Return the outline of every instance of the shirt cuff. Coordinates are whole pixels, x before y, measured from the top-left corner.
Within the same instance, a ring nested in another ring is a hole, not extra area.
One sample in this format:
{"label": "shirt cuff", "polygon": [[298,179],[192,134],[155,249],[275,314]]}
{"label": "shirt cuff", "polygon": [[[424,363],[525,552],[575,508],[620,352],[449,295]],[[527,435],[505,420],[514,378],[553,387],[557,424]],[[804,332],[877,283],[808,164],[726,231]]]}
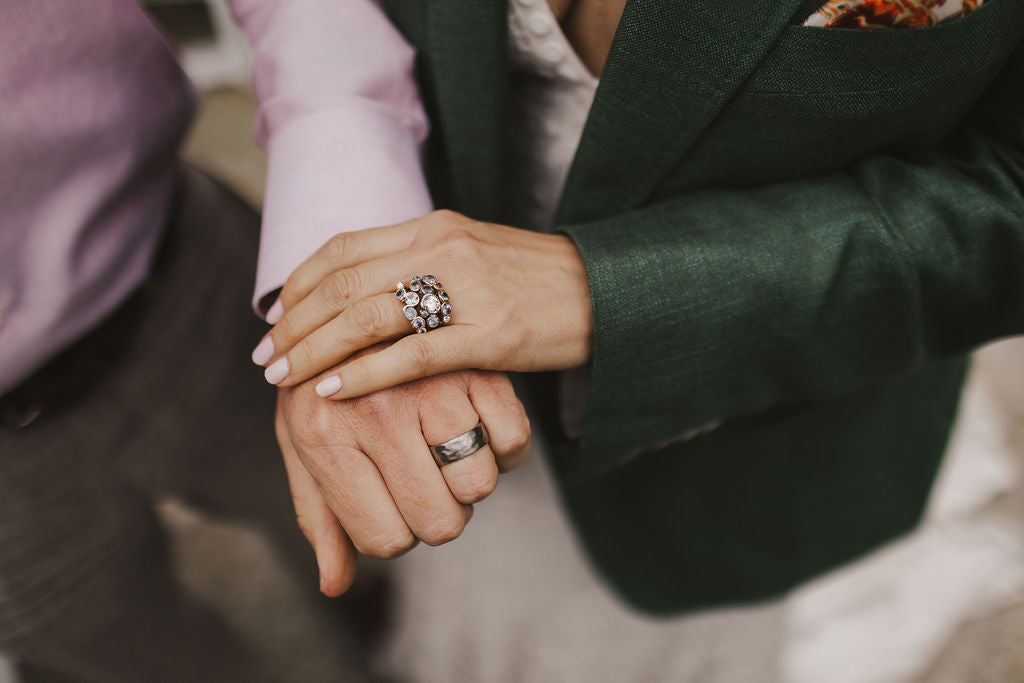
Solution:
{"label": "shirt cuff", "polygon": [[334,234],[403,222],[429,213],[433,208],[421,166],[419,136],[386,106],[368,100],[349,107],[319,112],[294,120],[274,133],[268,144],[267,188],[253,306],[262,317],[273,302],[272,294],[282,287],[290,273]]}

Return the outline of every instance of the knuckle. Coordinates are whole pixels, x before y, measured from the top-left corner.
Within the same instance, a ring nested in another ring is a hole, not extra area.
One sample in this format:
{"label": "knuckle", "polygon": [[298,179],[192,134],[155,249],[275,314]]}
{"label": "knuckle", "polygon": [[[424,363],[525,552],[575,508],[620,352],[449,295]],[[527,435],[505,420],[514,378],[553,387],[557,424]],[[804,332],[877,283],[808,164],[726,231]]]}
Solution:
{"label": "knuckle", "polygon": [[340,310],[348,306],[357,290],[356,277],[348,270],[340,270],[332,273],[324,279],[319,287],[321,300],[328,306],[336,310]]}
{"label": "knuckle", "polygon": [[305,338],[296,344],[288,354],[290,374],[296,375],[305,372],[316,364],[317,359],[328,358],[329,348],[314,335]]}
{"label": "knuckle", "polygon": [[352,406],[332,401],[325,401],[316,396],[310,385],[306,383],[298,388],[289,390],[292,396],[288,409],[287,432],[285,437],[297,447],[299,457],[323,454],[334,454],[338,457],[356,457],[362,454],[355,446],[356,418]]}
{"label": "knuckle", "polygon": [[444,544],[456,539],[460,536],[465,526],[463,519],[459,517],[446,515],[435,519],[421,532],[420,537],[425,543],[432,546],[436,546]]}
{"label": "knuckle", "polygon": [[415,545],[416,539],[408,529],[384,532],[370,539],[361,547],[357,548],[361,553],[369,557],[386,560],[394,559],[405,553]]}
{"label": "knuckle", "polygon": [[457,228],[448,232],[446,236],[442,247],[446,253],[462,257],[473,257],[478,255],[481,249],[483,244],[482,240],[470,231],[462,228]]}
{"label": "knuckle", "polygon": [[393,392],[385,391],[378,391],[356,399],[360,413],[368,423],[374,425],[378,430],[391,425],[401,424],[405,414],[400,404],[394,400]]}
{"label": "knuckle", "polygon": [[298,269],[289,274],[281,288],[280,298],[286,306],[292,303],[293,292],[301,286],[300,273],[302,269]]}
{"label": "knuckle", "polygon": [[363,410],[373,416],[378,417],[389,416],[396,412],[395,402],[391,392],[377,392],[355,399]]}
{"label": "knuckle", "polygon": [[353,309],[354,322],[356,327],[363,333],[368,336],[375,337],[384,331],[387,321],[385,313],[381,308],[376,301],[368,300],[357,307]]}
{"label": "knuckle", "polygon": [[507,449],[510,452],[518,452],[527,449],[531,442],[531,429],[528,421],[524,419],[522,424],[514,431],[510,434]]}
{"label": "knuckle", "polygon": [[497,484],[497,469],[474,468],[468,471],[453,475],[452,487],[458,500],[463,503],[469,504],[481,501],[493,492]]}
{"label": "knuckle", "polygon": [[302,331],[298,328],[294,318],[286,315],[279,322],[274,328],[271,333],[273,339],[277,348],[281,348],[292,345],[301,338]]}
{"label": "knuckle", "polygon": [[462,215],[455,211],[448,209],[438,209],[433,211],[429,214],[431,223],[440,227],[446,225],[462,220]]}
{"label": "knuckle", "polygon": [[304,416],[302,420],[298,421],[292,435],[293,440],[299,445],[314,452],[318,452],[344,442],[343,435],[344,425],[339,422],[339,416],[332,410],[333,406],[329,404],[322,406],[312,406]]}
{"label": "knuckle", "polygon": [[312,406],[310,410],[305,414],[304,419],[300,420],[297,427],[301,435],[314,434],[322,434],[332,429],[335,425],[334,417],[326,407]]}
{"label": "knuckle", "polygon": [[407,346],[407,351],[409,359],[413,366],[420,370],[425,370],[433,366],[434,353],[430,344],[426,342],[424,335],[416,335],[408,338],[410,342]]}
{"label": "knuckle", "polygon": [[330,257],[335,258],[343,257],[347,252],[350,240],[348,233],[338,233],[331,237],[326,244],[326,249]]}

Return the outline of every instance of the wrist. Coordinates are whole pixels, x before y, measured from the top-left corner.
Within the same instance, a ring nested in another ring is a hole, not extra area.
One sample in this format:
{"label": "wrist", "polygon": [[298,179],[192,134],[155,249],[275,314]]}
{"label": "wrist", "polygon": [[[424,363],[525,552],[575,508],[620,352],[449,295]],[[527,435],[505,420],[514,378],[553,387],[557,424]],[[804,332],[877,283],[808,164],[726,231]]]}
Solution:
{"label": "wrist", "polygon": [[594,316],[589,283],[585,262],[581,253],[573,240],[565,234],[550,235],[554,239],[558,255],[560,288],[563,293],[560,298],[563,304],[560,319],[565,328],[566,336],[563,349],[564,358],[558,369],[570,369],[587,365],[592,358],[594,326]]}

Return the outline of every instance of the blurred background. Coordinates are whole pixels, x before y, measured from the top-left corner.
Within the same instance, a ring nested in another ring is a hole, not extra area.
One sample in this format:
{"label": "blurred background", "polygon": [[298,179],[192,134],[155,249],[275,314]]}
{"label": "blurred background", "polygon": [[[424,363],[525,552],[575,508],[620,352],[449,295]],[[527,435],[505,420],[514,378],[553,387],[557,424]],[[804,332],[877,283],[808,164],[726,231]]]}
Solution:
{"label": "blurred background", "polygon": [[[188,586],[218,609],[265,651],[275,652],[288,681],[325,680],[324,672],[344,672],[347,666],[339,660],[337,624],[325,610],[325,601],[315,601],[295,582],[263,537],[252,529],[205,518],[175,501],[167,501],[160,510],[171,530],[178,570]],[[258,107],[248,87],[249,57],[244,36],[233,24],[228,9],[222,0],[141,0],[180,51],[183,65],[203,95],[202,107],[185,147],[188,161],[223,180],[258,208],[262,201],[266,162],[263,154],[251,141],[251,131]],[[923,663],[913,683],[993,683],[1024,682],[1024,598],[1021,594],[1013,607],[980,616],[951,635],[932,662]],[[1016,445],[1024,454],[1024,340],[1013,340],[988,347],[976,360],[976,367],[997,377],[1002,399],[1016,406]],[[49,672],[33,670],[19,671],[0,657],[0,683],[67,683],[66,679]],[[992,514],[1024,517],[1024,497],[1017,492],[994,501]],[[766,682],[774,678],[766,671]]]}

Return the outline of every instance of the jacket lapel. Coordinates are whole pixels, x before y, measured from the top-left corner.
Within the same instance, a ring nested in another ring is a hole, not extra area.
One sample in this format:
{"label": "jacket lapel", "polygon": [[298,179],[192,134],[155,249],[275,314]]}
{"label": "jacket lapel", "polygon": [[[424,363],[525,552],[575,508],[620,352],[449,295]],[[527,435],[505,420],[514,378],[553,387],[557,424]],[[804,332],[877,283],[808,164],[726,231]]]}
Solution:
{"label": "jacket lapel", "polygon": [[436,92],[438,124],[444,140],[443,148],[450,173],[455,204],[467,215],[480,220],[497,220],[501,217],[504,168],[501,150],[505,134],[505,99],[507,95],[507,6],[504,0],[430,0],[428,7],[429,68]]}
{"label": "jacket lapel", "polygon": [[643,205],[651,197],[660,182],[683,157],[766,54],[804,0],[629,0],[622,16],[559,207],[555,224],[562,225],[597,219]]}

